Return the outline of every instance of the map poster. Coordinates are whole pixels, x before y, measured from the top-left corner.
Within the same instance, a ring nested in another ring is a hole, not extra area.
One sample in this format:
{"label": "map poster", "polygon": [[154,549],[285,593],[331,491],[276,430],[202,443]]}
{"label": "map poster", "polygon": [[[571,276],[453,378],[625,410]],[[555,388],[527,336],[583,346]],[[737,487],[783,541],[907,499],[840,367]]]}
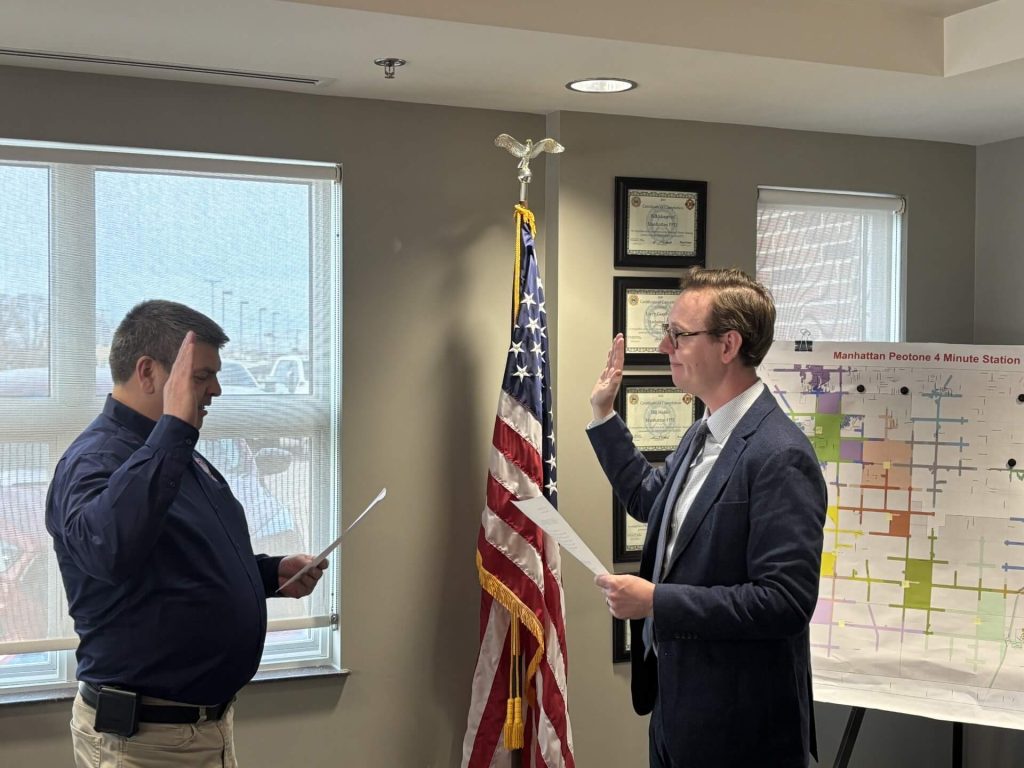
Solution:
{"label": "map poster", "polygon": [[777,341],[758,372],[782,407],[807,435],[820,461],[828,490],[819,600],[810,625],[816,700],[998,727],[1024,728],[1024,361],[1024,347],[917,344],[836,344]]}

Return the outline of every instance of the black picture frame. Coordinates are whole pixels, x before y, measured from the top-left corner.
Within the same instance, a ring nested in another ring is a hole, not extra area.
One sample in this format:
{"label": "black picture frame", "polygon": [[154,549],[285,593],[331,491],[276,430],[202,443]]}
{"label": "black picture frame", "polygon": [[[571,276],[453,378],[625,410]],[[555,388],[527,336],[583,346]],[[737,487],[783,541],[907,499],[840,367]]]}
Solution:
{"label": "black picture frame", "polygon": [[[646,524],[638,522],[628,515],[625,508],[613,493],[612,497],[613,555],[613,563],[622,563],[639,562],[641,558],[644,540],[646,536]],[[634,542],[631,547],[629,529],[634,527],[637,533],[632,537]],[[661,465],[661,462],[652,462],[656,467]]]}
{"label": "black picture frame", "polygon": [[[616,411],[633,433],[634,443],[651,463],[664,461],[677,446],[690,425],[701,417],[704,411],[704,403],[692,394],[680,392],[673,383],[670,375],[627,375],[622,378],[616,401]],[[632,413],[637,400],[643,401],[644,394],[656,398],[647,414],[648,419],[659,419],[659,424],[633,424],[635,418]],[[677,403],[659,404],[657,398],[672,401],[678,400],[678,410],[674,407]],[[655,447],[654,442],[665,447]]]}
{"label": "black picture frame", "polygon": [[616,268],[648,267],[663,267],[676,268],[706,265],[707,181],[659,179],[634,177],[615,177],[615,255],[614,264]]}
{"label": "black picture frame", "polygon": [[643,545],[642,539],[639,546],[629,546],[628,528],[632,526],[643,529],[646,536],[646,525],[638,522],[629,516],[624,507],[613,494],[613,563],[632,562],[639,562],[641,558]]}
{"label": "black picture frame", "polygon": [[630,633],[628,621],[612,617],[612,663],[622,663],[630,661]]}
{"label": "black picture frame", "polygon": [[676,278],[618,276],[613,278],[613,334],[623,333],[625,341],[624,365],[665,365],[668,357],[657,349],[663,338],[662,325],[667,322],[668,314],[680,291],[679,282]]}
{"label": "black picture frame", "polygon": [[[628,621],[612,617],[612,664],[630,662],[630,626]],[[624,575],[631,575],[636,576],[635,571]]]}

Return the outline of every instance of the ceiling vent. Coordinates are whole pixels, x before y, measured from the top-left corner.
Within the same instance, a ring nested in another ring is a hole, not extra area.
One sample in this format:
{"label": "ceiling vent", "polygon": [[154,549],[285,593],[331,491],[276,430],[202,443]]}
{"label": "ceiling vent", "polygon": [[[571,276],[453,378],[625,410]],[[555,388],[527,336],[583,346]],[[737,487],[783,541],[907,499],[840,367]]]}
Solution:
{"label": "ceiling vent", "polygon": [[113,58],[80,54],[0,48],[0,56],[5,56],[62,62],[69,62],[191,74],[196,74],[247,79],[272,82],[314,86],[323,84],[326,79],[300,76],[177,64]]}

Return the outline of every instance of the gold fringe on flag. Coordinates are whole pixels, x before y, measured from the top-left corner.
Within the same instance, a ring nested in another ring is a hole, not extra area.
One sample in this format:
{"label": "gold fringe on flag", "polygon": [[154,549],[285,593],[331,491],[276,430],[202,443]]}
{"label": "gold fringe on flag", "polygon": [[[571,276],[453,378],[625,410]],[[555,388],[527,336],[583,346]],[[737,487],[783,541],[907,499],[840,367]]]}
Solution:
{"label": "gold fringe on flag", "polygon": [[[484,568],[481,553],[477,550],[476,560],[480,585],[488,594],[511,614],[511,622],[518,638],[520,622],[533,636],[537,644],[537,649],[527,666],[525,692],[525,697],[528,704],[535,704],[535,692],[532,683],[544,654],[545,644],[543,630],[540,621],[530,608],[502,582]],[[513,700],[513,722],[515,722],[515,704]],[[518,719],[522,721],[520,698],[520,714]],[[520,652],[521,656],[521,643],[519,643]]]}

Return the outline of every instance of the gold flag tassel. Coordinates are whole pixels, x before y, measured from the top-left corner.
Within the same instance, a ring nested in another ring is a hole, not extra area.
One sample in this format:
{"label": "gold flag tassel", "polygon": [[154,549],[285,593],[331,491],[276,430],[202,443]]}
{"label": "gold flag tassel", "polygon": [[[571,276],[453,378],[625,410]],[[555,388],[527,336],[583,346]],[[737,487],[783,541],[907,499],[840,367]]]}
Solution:
{"label": "gold flag tassel", "polygon": [[503,732],[505,746],[507,750],[518,750],[524,747],[524,723],[522,717],[522,687],[520,675],[521,665],[521,653],[519,622],[513,614],[511,618],[509,697],[507,703],[506,719]]}
{"label": "gold flag tassel", "polygon": [[[485,569],[479,549],[476,554],[476,563],[482,588],[510,613],[510,632],[515,633],[510,639],[510,655],[513,644],[516,650],[511,660],[509,693],[506,723],[503,729],[506,746],[515,730],[517,720],[523,724],[523,686],[521,668],[522,649],[519,623],[536,640],[536,648],[527,668],[525,679],[525,699],[528,707],[536,704],[536,690],[533,682],[544,654],[544,637],[540,620],[505,584]],[[525,736],[525,726],[521,725],[520,744]],[[516,702],[518,698],[519,703],[517,719]]]}
{"label": "gold flag tassel", "polygon": [[534,214],[523,205],[515,205],[516,240],[515,245],[515,258],[513,280],[512,321],[513,325],[517,322],[521,299],[519,292],[521,261],[521,243],[522,239],[521,232],[522,223],[525,221],[529,227],[532,235],[536,238],[536,222]]}

